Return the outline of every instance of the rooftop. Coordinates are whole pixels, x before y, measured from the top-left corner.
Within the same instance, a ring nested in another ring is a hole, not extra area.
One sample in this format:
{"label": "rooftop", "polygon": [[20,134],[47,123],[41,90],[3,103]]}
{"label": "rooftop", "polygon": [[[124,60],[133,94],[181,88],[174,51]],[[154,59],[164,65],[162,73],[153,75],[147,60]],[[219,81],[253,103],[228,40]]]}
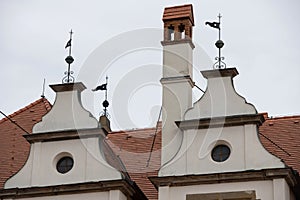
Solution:
{"label": "rooftop", "polygon": [[[138,185],[150,200],[157,200],[157,191],[147,177],[152,176],[156,176],[160,167],[161,151],[161,124],[159,122],[157,132],[156,127],[150,128],[119,131],[111,132],[107,135],[106,140],[107,144],[111,147],[117,157],[121,159],[129,175]],[[300,161],[299,157],[300,141],[300,116],[287,116],[271,118],[264,114],[266,121],[259,128],[261,142],[268,151],[282,159],[287,165],[300,172]],[[18,171],[22,167],[26,160],[29,152],[29,143],[21,136],[25,133],[7,119],[2,119],[0,122],[0,134],[1,132],[0,149],[1,153],[0,160],[0,187],[3,188],[4,183],[7,179]],[[48,112],[51,108],[50,104],[46,99],[42,98],[8,116],[30,133],[33,125],[41,120],[42,116]],[[154,144],[150,159],[149,161],[152,144]]]}

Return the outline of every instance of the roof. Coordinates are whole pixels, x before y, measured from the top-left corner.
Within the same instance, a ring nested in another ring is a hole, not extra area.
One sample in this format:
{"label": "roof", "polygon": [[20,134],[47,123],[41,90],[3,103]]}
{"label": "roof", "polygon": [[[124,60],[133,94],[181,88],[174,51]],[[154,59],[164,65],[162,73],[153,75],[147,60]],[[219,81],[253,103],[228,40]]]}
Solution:
{"label": "roof", "polygon": [[[150,200],[158,200],[157,191],[148,178],[150,176],[157,176],[160,167],[161,153],[161,123],[159,123],[157,131],[155,127],[151,128],[130,130],[110,132],[107,136],[105,142],[110,146],[113,151],[112,155],[118,156],[114,157],[107,156],[115,166],[119,166],[119,170],[123,171],[125,169],[119,161],[119,157],[125,166],[130,177],[141,189]],[[260,133],[259,136],[263,145],[268,151],[282,159],[287,165],[300,172],[300,160],[298,154],[300,147],[300,116],[291,116],[271,118],[265,114],[266,120],[259,129]],[[5,118],[0,121],[0,135],[1,133],[0,148],[1,153],[0,160],[0,188],[2,188],[5,181],[22,167],[26,160],[29,152],[29,143],[21,136],[25,133]],[[51,108],[50,104],[46,99],[42,98],[8,116],[26,129],[29,133],[34,124],[41,120],[42,116],[48,112]],[[149,165],[148,165],[152,144],[154,144]],[[107,155],[112,153],[107,152]]]}
{"label": "roof", "polygon": [[[24,131],[19,128],[8,119],[4,118],[0,120],[0,149],[1,153],[0,160],[0,188],[3,188],[5,181],[19,170],[24,164],[27,159],[29,152],[29,144],[23,137]],[[43,116],[51,109],[51,105],[46,98],[41,98],[36,101],[21,109],[8,116],[10,118],[28,132],[31,132],[33,125],[40,121]]]}
{"label": "roof", "polygon": [[[261,133],[260,138],[262,143],[267,150],[283,160],[285,164],[300,172],[300,160],[299,156],[300,144],[300,116],[284,116],[286,117],[267,118],[265,122],[259,129],[260,133]],[[270,140],[266,139],[269,138]]]}
{"label": "roof", "polygon": [[193,26],[194,24],[193,8],[192,4],[187,4],[185,5],[169,7],[165,8],[163,16],[163,21],[175,20],[182,19],[189,19],[191,22]]}
{"label": "roof", "polygon": [[[120,157],[126,167],[131,179],[136,182],[136,183],[150,200],[157,200],[157,191],[154,186],[148,179],[149,176],[156,176],[158,172],[160,166],[161,146],[161,123],[159,123],[158,129],[156,132],[156,128],[150,128],[125,131],[111,132],[107,137],[107,142],[111,147],[117,156]],[[148,159],[149,159],[153,141],[154,141],[153,149],[150,160],[148,166]]]}
{"label": "roof", "polygon": [[[52,106],[49,101],[45,98],[41,98],[35,101],[36,102],[31,103],[23,108],[20,109],[12,114],[8,115],[9,118],[13,118],[21,113],[25,111],[29,111],[28,110],[34,107],[38,104],[44,105],[44,109],[45,108],[47,112],[45,113],[43,114],[45,114],[49,111],[51,110]],[[5,117],[0,120],[0,124],[6,121],[9,121],[9,119]],[[35,111],[30,111],[33,112]]]}

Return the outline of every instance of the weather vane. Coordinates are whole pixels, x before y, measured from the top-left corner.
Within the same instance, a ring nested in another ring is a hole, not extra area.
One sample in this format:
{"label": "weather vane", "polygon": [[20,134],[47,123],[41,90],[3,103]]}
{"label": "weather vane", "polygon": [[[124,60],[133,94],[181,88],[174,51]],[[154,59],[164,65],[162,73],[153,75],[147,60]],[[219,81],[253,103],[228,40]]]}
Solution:
{"label": "weather vane", "polygon": [[224,43],[221,39],[221,17],[222,17],[220,13],[218,16],[219,20],[219,22],[206,22],[205,25],[209,25],[210,27],[215,28],[219,30],[219,38],[217,42],[215,44],[218,49],[219,49],[219,53],[218,57],[215,58],[215,59],[217,62],[212,66],[217,69],[226,68],[226,66],[225,62],[222,61],[225,59],[225,58],[221,56],[221,49],[224,45]]}
{"label": "weather vane", "polygon": [[65,47],[66,48],[64,49],[69,48],[69,54],[65,59],[66,63],[67,61],[68,67],[68,71],[67,71],[63,73],[67,76],[63,77],[62,81],[63,83],[67,83],[74,82],[75,79],[74,78],[72,75],[74,72],[70,69],[72,62],[73,64],[74,59],[71,55],[72,45],[72,36],[73,32],[71,28],[70,34],[70,38]]}
{"label": "weather vane", "polygon": [[94,91],[94,92],[100,90],[105,90],[105,99],[102,104],[104,108],[104,113],[103,115],[107,117],[108,117],[107,107],[109,106],[109,103],[107,99],[107,90],[108,78],[106,75],[106,83],[103,84],[98,86],[94,89],[91,90]]}

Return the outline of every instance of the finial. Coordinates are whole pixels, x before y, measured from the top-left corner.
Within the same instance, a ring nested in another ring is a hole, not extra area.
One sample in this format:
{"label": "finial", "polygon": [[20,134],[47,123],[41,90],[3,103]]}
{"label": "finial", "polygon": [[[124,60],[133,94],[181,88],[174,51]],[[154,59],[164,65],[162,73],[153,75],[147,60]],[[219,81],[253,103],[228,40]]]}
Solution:
{"label": "finial", "polygon": [[219,14],[217,17],[219,18],[219,22],[206,22],[205,24],[210,26],[219,30],[219,38],[217,42],[216,41],[215,46],[219,49],[219,53],[218,57],[215,58],[216,62],[217,61],[213,66],[213,68],[219,69],[223,68],[227,68],[226,67],[225,61],[224,63],[223,61],[225,58],[221,56],[221,49],[224,45],[224,43],[221,39],[221,19],[222,17],[220,13]]}
{"label": "finial", "polygon": [[41,96],[43,98],[45,98],[45,79],[44,77],[43,84],[43,88]]}
{"label": "finial", "polygon": [[104,111],[103,109],[104,113],[101,115],[104,116],[108,117],[107,107],[109,106],[109,103],[107,99],[107,88],[108,80],[108,76],[106,76],[106,83],[103,84],[98,86],[94,89],[91,90],[94,91],[94,92],[100,90],[105,90],[105,99],[102,104],[104,108]]}
{"label": "finial", "polygon": [[66,63],[67,61],[68,67],[68,72],[67,70],[64,74],[66,75],[62,80],[63,83],[67,83],[74,82],[74,77],[72,75],[74,72],[70,70],[70,65],[73,63],[74,59],[71,55],[72,47],[72,36],[73,32],[71,28],[70,34],[70,38],[65,47],[66,48],[64,49],[69,48],[69,54],[65,59]]}

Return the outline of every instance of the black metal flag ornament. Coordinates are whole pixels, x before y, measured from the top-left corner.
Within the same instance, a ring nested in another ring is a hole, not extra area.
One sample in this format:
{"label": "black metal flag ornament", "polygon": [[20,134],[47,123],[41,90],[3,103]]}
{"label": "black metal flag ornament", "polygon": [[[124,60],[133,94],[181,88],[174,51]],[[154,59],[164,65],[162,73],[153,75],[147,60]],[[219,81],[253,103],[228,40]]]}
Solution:
{"label": "black metal flag ornament", "polygon": [[72,39],[70,39],[67,43],[65,47],[66,48],[71,46],[71,43]]}
{"label": "black metal flag ornament", "polygon": [[219,38],[215,44],[215,45],[218,49],[219,50],[219,54],[218,57],[215,58],[216,62],[213,66],[213,68],[219,69],[224,68],[226,68],[226,65],[224,61],[223,61],[225,58],[221,56],[221,50],[224,45],[224,43],[221,39],[221,16],[222,18],[221,14],[218,15],[219,21],[220,22],[205,22],[205,25],[209,25],[210,27],[215,28],[219,30],[218,33],[219,31]]}
{"label": "black metal flag ornament", "polygon": [[210,27],[219,29],[220,31],[220,23],[218,22],[206,22],[205,25],[209,25]]}
{"label": "black metal flag ornament", "polygon": [[106,83],[103,84],[98,86],[94,89],[92,89],[93,92],[101,90],[103,90],[101,91],[105,90],[105,99],[102,104],[104,108],[104,112],[103,116],[109,117],[108,116],[107,107],[109,106],[109,102],[107,100],[107,94],[108,90],[107,92],[108,77],[106,75]]}
{"label": "black metal flag ornament", "polygon": [[64,49],[69,48],[69,54],[65,59],[66,63],[67,61],[68,67],[68,69],[64,74],[67,76],[63,77],[62,81],[63,83],[67,83],[74,82],[75,78],[71,75],[75,72],[71,71],[71,65],[74,61],[74,59],[71,55],[72,47],[72,43],[71,45],[73,31],[71,29],[70,34],[70,38],[65,47],[66,48]]}
{"label": "black metal flag ornament", "polygon": [[103,84],[99,86],[98,86],[94,89],[92,89],[92,91],[105,90],[107,90],[107,83]]}

